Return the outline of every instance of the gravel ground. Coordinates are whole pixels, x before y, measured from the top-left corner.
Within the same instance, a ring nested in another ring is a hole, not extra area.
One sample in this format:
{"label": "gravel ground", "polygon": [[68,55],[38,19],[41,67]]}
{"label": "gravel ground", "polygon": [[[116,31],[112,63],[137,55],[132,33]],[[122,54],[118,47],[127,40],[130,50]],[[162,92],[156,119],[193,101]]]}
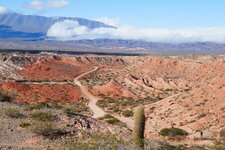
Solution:
{"label": "gravel ground", "polygon": [[[11,118],[5,115],[4,113],[4,109],[7,108],[15,108],[19,110],[22,113],[27,116],[32,111],[25,111],[23,110],[23,106],[17,104],[9,103],[5,103],[0,102],[0,150],[9,150],[7,149],[14,150],[40,150],[45,149],[49,146],[54,145],[59,145],[63,144],[63,140],[59,139],[55,140],[50,140],[41,136],[39,136],[31,132],[29,129],[20,127],[19,124],[22,120],[32,120],[29,118],[19,119]],[[53,111],[53,114],[62,115],[61,111],[59,110],[50,110]],[[62,121],[58,120],[60,121],[57,121],[57,124],[62,124]]]}
{"label": "gravel ground", "polygon": [[[71,117],[67,117],[63,112],[62,109],[48,108],[41,109],[41,111],[51,111],[53,115],[57,116],[55,122],[56,126],[64,130],[69,133],[68,136],[63,136],[57,139],[53,140],[49,139],[31,132],[30,128],[34,125],[34,121],[28,115],[37,110],[25,111],[24,109],[24,105],[17,104],[13,103],[4,102],[0,102],[0,150],[45,150],[49,147],[54,147],[54,149],[62,149],[65,145],[65,141],[72,136],[73,138],[79,136],[84,131],[93,132],[97,132],[101,131],[106,133],[111,132],[111,133],[119,135],[123,137],[127,137],[131,135],[131,132],[127,128],[118,126],[111,125],[100,120],[96,119],[80,114],[72,115]],[[9,117],[5,114],[7,108],[11,108],[16,109],[26,117],[18,119]],[[30,121],[32,125],[29,127],[23,128],[19,126],[19,125],[22,120]]]}

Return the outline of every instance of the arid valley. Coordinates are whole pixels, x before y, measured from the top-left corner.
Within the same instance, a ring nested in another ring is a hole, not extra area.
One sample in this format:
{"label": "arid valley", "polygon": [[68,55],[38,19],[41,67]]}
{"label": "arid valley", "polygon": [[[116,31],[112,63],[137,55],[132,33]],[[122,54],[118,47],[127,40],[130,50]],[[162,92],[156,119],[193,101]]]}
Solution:
{"label": "arid valley", "polygon": [[[145,132],[145,138],[150,140],[154,144],[150,144],[152,149],[158,149],[163,147],[160,143],[168,143],[175,146],[182,145],[188,149],[206,149],[216,144],[221,137],[225,129],[225,103],[224,99],[225,87],[225,56],[221,55],[216,56],[210,55],[161,56],[121,56],[88,54],[84,55],[76,55],[49,53],[44,53],[34,54],[13,52],[11,53],[1,53],[0,58],[0,74],[1,80],[0,87],[1,91],[0,114],[0,145],[1,149],[66,149],[68,141],[74,140],[78,140],[88,133],[97,133],[115,135],[125,140],[132,139],[132,133],[134,125],[133,111],[135,107],[141,104],[144,106],[146,119]],[[160,131],[165,128],[173,128],[182,129],[188,135],[172,137],[163,136]],[[47,129],[43,133],[42,129],[48,125],[53,128],[55,132],[47,134]],[[178,147],[172,147],[169,149],[178,149]]]}

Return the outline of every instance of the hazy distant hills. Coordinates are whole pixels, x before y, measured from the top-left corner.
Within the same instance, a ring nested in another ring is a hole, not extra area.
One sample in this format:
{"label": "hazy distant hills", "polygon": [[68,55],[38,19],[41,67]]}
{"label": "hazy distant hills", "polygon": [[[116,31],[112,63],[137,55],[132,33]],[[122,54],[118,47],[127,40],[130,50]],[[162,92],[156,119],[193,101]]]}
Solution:
{"label": "hazy distant hills", "polygon": [[19,38],[23,38],[25,37],[30,38],[47,35],[46,34],[48,30],[54,23],[65,20],[69,20],[78,21],[80,25],[83,25],[91,29],[95,28],[104,27],[112,27],[107,25],[103,23],[81,18],[61,17],[48,17],[32,15],[23,15],[15,13],[6,13],[8,14],[4,14],[0,15],[0,29],[1,35],[0,33],[0,38],[11,38],[15,37]]}
{"label": "hazy distant hills", "polygon": [[89,40],[67,41],[61,41],[39,40],[35,41],[31,40],[23,41],[0,40],[0,49],[8,49],[23,50],[27,50],[56,51],[82,52],[93,53],[93,52],[102,53],[120,53],[129,54],[127,53],[136,54],[170,54],[174,55],[189,54],[225,54],[225,44],[205,42],[201,43],[200,42],[188,43],[175,44],[163,43],[156,43],[141,41],[125,40],[101,39],[96,40]]}

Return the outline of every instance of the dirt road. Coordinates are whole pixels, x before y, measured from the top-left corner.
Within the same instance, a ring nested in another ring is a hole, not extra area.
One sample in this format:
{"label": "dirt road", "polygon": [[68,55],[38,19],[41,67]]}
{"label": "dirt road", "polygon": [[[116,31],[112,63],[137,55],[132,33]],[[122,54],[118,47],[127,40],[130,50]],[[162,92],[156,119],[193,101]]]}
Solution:
{"label": "dirt road", "polygon": [[[91,110],[93,114],[93,118],[98,118],[102,117],[106,114],[104,110],[96,105],[96,104],[99,99],[99,98],[95,96],[91,93],[89,92],[87,88],[80,83],[79,79],[80,79],[86,75],[95,71],[99,69],[100,68],[96,67],[94,69],[84,73],[78,76],[74,79],[74,83],[79,86],[81,91],[86,98],[90,100],[90,103],[89,101],[88,105]],[[130,118],[124,117],[117,115],[112,115],[116,118],[120,120],[120,121],[125,123],[129,129],[133,129],[134,125],[134,123],[132,119]]]}
{"label": "dirt road", "polygon": [[93,70],[89,71],[78,76],[74,79],[74,83],[80,87],[80,89],[84,96],[85,97],[90,100],[88,104],[88,105],[91,110],[93,114],[92,118],[93,117],[94,118],[98,118],[102,117],[106,114],[103,109],[102,109],[96,105],[97,101],[98,101],[98,97],[95,96],[90,93],[87,88],[80,83],[79,79],[86,75],[95,71],[98,70],[98,67],[95,67]]}

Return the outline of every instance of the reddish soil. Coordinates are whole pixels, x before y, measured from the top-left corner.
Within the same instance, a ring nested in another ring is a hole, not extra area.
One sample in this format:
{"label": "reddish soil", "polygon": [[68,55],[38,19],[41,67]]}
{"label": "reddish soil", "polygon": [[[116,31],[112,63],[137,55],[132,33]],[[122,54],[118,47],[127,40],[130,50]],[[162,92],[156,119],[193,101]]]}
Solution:
{"label": "reddish soil", "polygon": [[105,85],[101,86],[98,86],[90,87],[90,91],[95,95],[103,94],[109,97],[121,98],[122,97],[128,97],[137,98],[134,94],[129,91],[125,89],[116,82],[115,81],[111,81]]}
{"label": "reddish soil", "polygon": [[21,76],[23,76],[23,79],[28,80],[45,80],[56,81],[71,80],[80,74],[89,70],[93,67],[85,65],[84,65],[76,63],[75,59],[66,59],[62,58],[58,59],[53,59],[49,58],[49,59],[40,60],[33,64],[24,67],[26,68],[26,69],[19,71],[18,71]]}
{"label": "reddish soil", "polygon": [[0,87],[3,91],[7,91],[11,95],[13,95],[13,101],[19,103],[29,103],[46,102],[50,102],[54,101],[61,102],[74,102],[78,101],[81,97],[81,93],[79,88],[77,86],[69,85],[42,85],[28,84],[24,84],[12,82],[6,82],[8,83],[4,83],[0,84]]}

